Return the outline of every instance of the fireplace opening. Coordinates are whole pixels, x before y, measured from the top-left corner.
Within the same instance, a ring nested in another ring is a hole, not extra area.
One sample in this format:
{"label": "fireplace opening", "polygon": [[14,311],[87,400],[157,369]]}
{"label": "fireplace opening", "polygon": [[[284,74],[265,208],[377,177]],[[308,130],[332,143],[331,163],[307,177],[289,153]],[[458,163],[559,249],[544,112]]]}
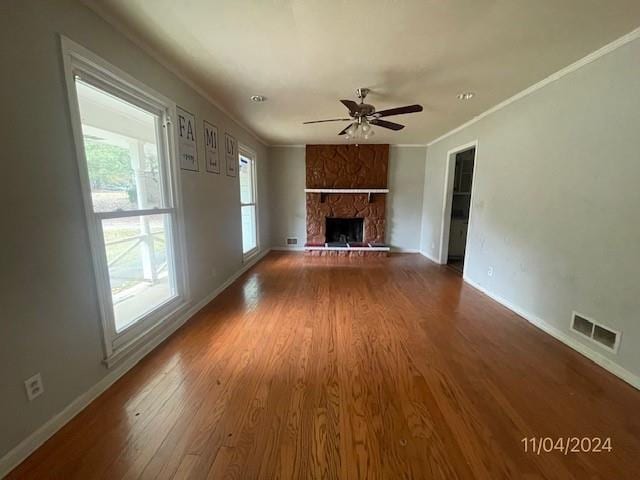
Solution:
{"label": "fireplace opening", "polygon": [[363,242],[364,218],[334,218],[326,217],[326,242],[330,244],[342,244]]}

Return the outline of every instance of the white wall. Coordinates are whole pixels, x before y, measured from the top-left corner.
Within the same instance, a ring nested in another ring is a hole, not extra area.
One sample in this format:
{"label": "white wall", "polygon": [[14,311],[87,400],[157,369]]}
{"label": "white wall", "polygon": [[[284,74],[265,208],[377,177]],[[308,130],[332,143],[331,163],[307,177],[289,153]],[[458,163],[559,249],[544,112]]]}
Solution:
{"label": "white wall", "polygon": [[268,155],[270,160],[269,181],[271,192],[272,217],[271,243],[274,247],[281,248],[286,247],[286,237],[298,237],[298,248],[303,247],[306,240],[306,197],[304,192],[306,179],[305,162],[305,146],[300,146],[290,147],[270,147]]}
{"label": "white wall", "polygon": [[[387,240],[393,247],[410,250],[420,250],[420,230],[426,151],[426,147],[391,146],[389,157],[389,190],[387,209]],[[269,151],[272,216],[272,245],[285,248],[287,236],[297,236],[301,248],[306,240],[306,203],[304,190],[306,178],[305,169],[305,146],[296,147],[270,147]]]}
{"label": "white wall", "polygon": [[[0,89],[3,93],[2,154],[0,281],[0,379],[2,406],[0,410],[0,457],[79,396],[106,377],[109,371],[102,363],[103,355],[97,299],[63,74],[59,33],[69,37],[195,114],[199,126],[205,118],[257,152],[260,212],[260,239],[263,246],[269,247],[268,190],[266,183],[267,149],[246,131],[79,2],[72,0],[43,1],[26,0],[9,3],[1,7],[0,28],[4,40],[0,55],[3,73],[0,77]],[[181,176],[184,203],[190,285],[193,304],[203,299],[242,267],[242,256],[238,179],[219,174],[185,172]],[[41,371],[45,390],[43,395],[32,402],[27,401],[23,380]],[[200,149],[200,166],[203,171],[203,153]]]}
{"label": "white wall", "polygon": [[[632,374],[640,375],[640,287],[637,278],[640,268],[640,146],[638,139],[640,120],[640,40],[635,40],[428,147],[424,194],[422,250],[435,258],[440,247],[446,151],[475,140],[479,141],[467,253],[466,278],[533,318],[544,320],[546,328],[603,355]],[[617,356],[597,346],[568,330],[572,309],[622,332],[622,340]],[[487,275],[489,267],[493,267],[493,277]]]}
{"label": "white wall", "polygon": [[426,147],[391,146],[389,157],[389,191],[387,203],[387,242],[395,248],[416,251],[420,251],[421,222],[426,152]]}

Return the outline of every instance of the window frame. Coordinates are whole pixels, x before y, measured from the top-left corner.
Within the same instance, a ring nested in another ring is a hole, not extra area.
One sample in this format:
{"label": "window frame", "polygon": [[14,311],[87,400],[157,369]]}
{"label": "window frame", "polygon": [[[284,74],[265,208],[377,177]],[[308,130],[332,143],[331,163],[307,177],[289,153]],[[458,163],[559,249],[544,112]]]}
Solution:
{"label": "window frame", "polygon": [[[100,314],[105,362],[109,367],[142,345],[161,328],[176,318],[186,307],[190,298],[186,257],[184,222],[177,148],[171,119],[176,118],[176,104],[88,50],[61,35],[61,44],[70,115],[90,246]],[[158,150],[164,164],[161,173],[162,192],[164,200],[163,208],[102,212],[94,212],[76,85],[76,75],[82,81],[155,114],[160,118],[158,129]],[[167,254],[172,255],[175,281],[175,295],[121,331],[116,330],[106,251],[101,221],[110,218],[133,217],[135,216],[169,214],[172,245]]]}
{"label": "window frame", "polygon": [[238,182],[239,194],[240,192],[240,157],[243,156],[251,160],[252,193],[253,201],[252,203],[243,203],[241,193],[240,196],[240,217],[242,220],[242,206],[254,206],[255,214],[255,232],[256,246],[251,250],[245,253],[243,250],[243,263],[245,263],[252,259],[260,250],[259,219],[258,191],[257,170],[257,155],[255,151],[244,145],[239,145],[238,152]]}

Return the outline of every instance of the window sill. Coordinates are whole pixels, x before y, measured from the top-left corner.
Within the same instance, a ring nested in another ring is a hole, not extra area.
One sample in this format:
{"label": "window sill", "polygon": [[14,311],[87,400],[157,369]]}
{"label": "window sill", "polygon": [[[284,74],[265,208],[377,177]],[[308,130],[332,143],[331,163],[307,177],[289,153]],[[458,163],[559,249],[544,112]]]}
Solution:
{"label": "window sill", "polygon": [[260,249],[257,247],[252,250],[246,253],[243,253],[243,264],[245,264],[251,261],[260,253]]}
{"label": "window sill", "polygon": [[182,301],[167,314],[141,332],[129,341],[113,349],[112,353],[105,358],[103,362],[109,369],[119,364],[124,360],[134,355],[152,350],[185,322],[188,317],[185,313],[187,302]]}

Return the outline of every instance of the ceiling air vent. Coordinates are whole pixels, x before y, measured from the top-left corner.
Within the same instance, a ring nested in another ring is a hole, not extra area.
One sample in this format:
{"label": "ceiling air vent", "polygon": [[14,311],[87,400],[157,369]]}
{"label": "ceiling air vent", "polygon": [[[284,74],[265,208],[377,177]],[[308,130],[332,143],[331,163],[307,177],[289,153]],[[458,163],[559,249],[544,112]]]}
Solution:
{"label": "ceiling air vent", "polygon": [[571,327],[572,330],[584,336],[603,347],[616,354],[620,340],[620,332],[618,332],[609,328],[599,324],[592,320],[580,314],[573,312]]}
{"label": "ceiling air vent", "polygon": [[289,246],[293,245],[297,245],[298,243],[298,238],[296,237],[288,237],[286,240],[287,245]]}

